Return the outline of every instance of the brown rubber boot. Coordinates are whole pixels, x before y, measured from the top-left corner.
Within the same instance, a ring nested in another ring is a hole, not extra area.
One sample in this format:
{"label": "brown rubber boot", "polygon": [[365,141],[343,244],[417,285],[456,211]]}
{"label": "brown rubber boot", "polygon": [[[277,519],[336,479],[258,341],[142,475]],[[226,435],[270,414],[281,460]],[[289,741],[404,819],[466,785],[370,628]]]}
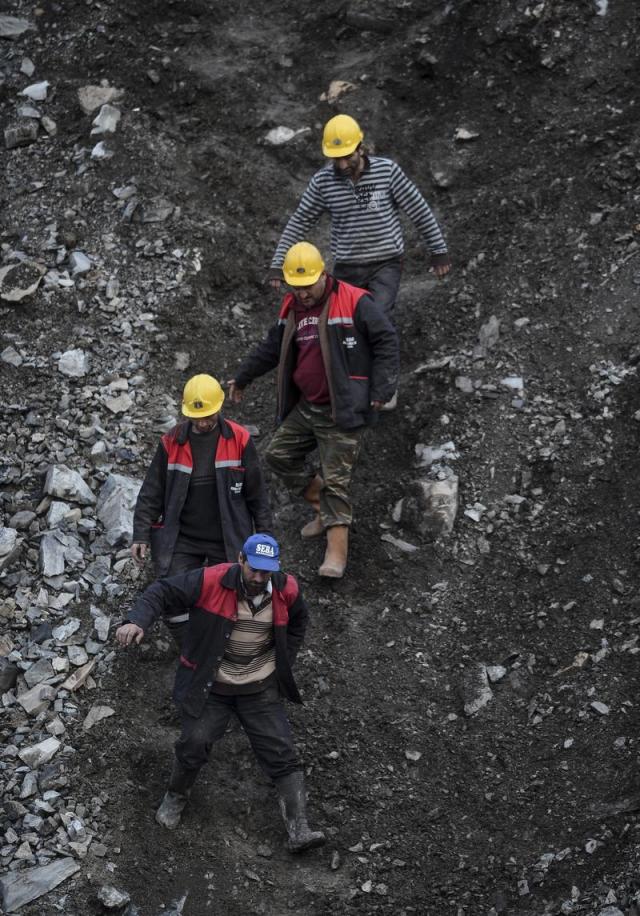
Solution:
{"label": "brown rubber boot", "polygon": [[342,578],[346,569],[348,550],[349,527],[345,525],[335,525],[326,529],[327,539],[327,545],[324,560],[318,571],[320,576],[332,578]]}
{"label": "brown rubber boot", "polygon": [[320,475],[316,474],[311,480],[307,486],[303,494],[303,498],[312,505],[316,513],[314,519],[303,527],[300,532],[301,538],[308,539],[318,537],[324,532],[324,527],[320,519],[319,511],[320,509],[320,493],[324,485],[324,480]]}

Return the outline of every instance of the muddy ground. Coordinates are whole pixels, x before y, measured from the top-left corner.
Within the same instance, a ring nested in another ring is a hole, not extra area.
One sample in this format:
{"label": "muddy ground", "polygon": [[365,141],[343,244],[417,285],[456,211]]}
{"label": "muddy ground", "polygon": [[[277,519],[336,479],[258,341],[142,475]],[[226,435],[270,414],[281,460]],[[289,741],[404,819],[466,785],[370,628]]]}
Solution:
{"label": "muddy ground", "polygon": [[[208,371],[225,380],[275,316],[276,302],[261,284],[281,228],[319,159],[320,125],[338,110],[358,117],[375,152],[397,159],[424,192],[445,229],[455,265],[451,276],[438,285],[411,226],[398,319],[403,344],[400,407],[371,432],[353,487],[357,514],[347,579],[331,586],[317,579],[321,545],[303,545],[296,534],[305,508],[272,486],[287,569],[300,577],[313,619],[297,672],[307,705],[290,711],[306,766],[312,820],[328,831],[327,847],[293,860],[285,850],[274,794],[238,730],[219,746],[180,828],[172,835],[154,823],[177,731],[170,696],[174,657],[160,634],[141,649],[115,655],[96,690],[117,714],[75,742],[73,797],[107,794],[102,823],[107,856],[86,855],[79,875],[21,913],[101,914],[95,891],[106,882],[127,890],[140,916],[153,916],[188,891],[184,914],[514,914],[640,913],[638,866],[638,593],[638,318],[638,7],[631,0],[516,2],[252,3],[67,1],[34,6],[10,0],[8,12],[35,20],[38,30],[0,47],[4,56],[0,103],[7,119],[25,82],[18,65],[26,54],[55,89],[47,104],[59,134],[3,155],[8,180],[2,191],[2,241],[24,240],[39,252],[48,219],[66,221],[104,268],[80,290],[55,292],[2,311],[3,334],[18,335],[40,353],[90,340],[121,361],[132,341],[147,381],[133,411],[142,457],[116,459],[114,470],[142,474],[158,434],[155,422],[192,372]],[[455,442],[461,497],[454,535],[434,544],[393,524],[391,510],[417,476],[415,445]],[[93,145],[76,98],[77,87],[103,79],[125,90],[113,157],[78,172],[78,150]],[[123,292],[157,316],[153,334],[141,322],[127,342],[93,297],[116,270]],[[165,223],[126,221],[111,189],[134,181],[149,198],[159,194],[180,207]],[[273,378],[264,378],[229,415],[259,427],[262,450],[273,425]],[[57,400],[36,369],[17,376],[1,367],[6,400],[34,397],[43,413],[55,413]],[[507,668],[487,705],[472,717],[463,712],[469,677],[479,663]],[[499,341],[484,358],[473,358],[479,330],[492,314],[502,323]],[[310,129],[280,147],[268,146],[263,137],[277,125]],[[333,106],[318,98],[336,78],[356,86]],[[408,555],[380,539],[386,529],[420,548]],[[505,376],[523,376],[523,399],[499,383]],[[171,251],[188,250],[191,268],[179,276]],[[189,370],[175,369],[175,351],[190,353]],[[469,394],[455,384],[461,375],[477,385]],[[480,502],[478,522],[463,513]],[[461,126],[477,137],[454,140]],[[441,356],[443,368],[420,368]],[[313,238],[326,244],[326,225]]]}

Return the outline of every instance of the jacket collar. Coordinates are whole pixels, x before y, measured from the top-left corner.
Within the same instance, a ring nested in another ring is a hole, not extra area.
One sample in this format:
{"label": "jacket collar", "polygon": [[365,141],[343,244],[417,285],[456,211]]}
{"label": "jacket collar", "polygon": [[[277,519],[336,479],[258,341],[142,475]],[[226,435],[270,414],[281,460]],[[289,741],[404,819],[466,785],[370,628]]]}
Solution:
{"label": "jacket collar", "polygon": [[[175,437],[177,442],[181,445],[183,445],[187,442],[192,425],[190,419],[179,423],[176,428]],[[222,413],[220,411],[218,418],[218,426],[220,431],[220,435],[225,439],[228,439],[232,437],[232,432],[230,426],[224,418]]]}
{"label": "jacket collar", "polygon": [[[239,562],[231,565],[224,575],[221,580],[221,585],[226,588],[239,592],[241,589],[241,567]],[[282,591],[286,581],[286,575],[281,571],[273,572],[271,580],[274,591]]]}

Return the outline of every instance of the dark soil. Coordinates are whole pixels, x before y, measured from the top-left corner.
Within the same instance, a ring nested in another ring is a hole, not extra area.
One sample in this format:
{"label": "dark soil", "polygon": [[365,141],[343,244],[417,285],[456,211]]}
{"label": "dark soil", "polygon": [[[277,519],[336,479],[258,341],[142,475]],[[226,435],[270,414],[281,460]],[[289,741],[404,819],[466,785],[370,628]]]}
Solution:
{"label": "dark soil", "polygon": [[[311,819],[329,833],[327,847],[295,859],[285,851],[275,796],[238,729],[216,748],[178,831],[169,834],[152,819],[168,774],[178,724],[169,698],[175,659],[160,633],[141,649],[116,655],[98,690],[117,715],[75,742],[74,794],[79,800],[106,792],[102,859],[89,853],[79,877],[22,913],[103,913],[95,891],[106,882],[128,890],[140,916],[154,916],[188,892],[184,914],[490,914],[597,914],[608,904],[638,915],[638,664],[635,646],[640,620],[637,526],[640,511],[636,368],[638,327],[638,33],[640,9],[632,0],[611,0],[604,16],[590,0],[416,2],[235,2],[43,2],[36,36],[3,46],[8,76],[0,91],[5,113],[15,97],[16,61],[26,52],[56,89],[49,111],[60,127],[45,159],[32,147],[6,154],[2,239],[44,232],[41,206],[60,220],[70,204],[83,218],[74,228],[95,250],[109,235],[119,251],[119,280],[145,311],[145,294],[155,292],[156,335],[134,330],[151,384],[136,429],[147,445],[144,460],[121,471],[142,473],[154,445],[161,396],[177,396],[188,374],[206,370],[225,380],[275,317],[277,305],[262,283],[278,235],[312,172],[320,165],[320,126],[339,109],[358,117],[375,152],[395,158],[422,189],[444,227],[455,264],[449,279],[437,284],[411,225],[398,319],[402,340],[400,407],[370,432],[353,488],[357,515],[347,578],[332,586],[317,579],[322,545],[301,543],[297,534],[305,509],[271,483],[286,568],[300,579],[313,617],[297,672],[306,706],[289,709],[307,772]],[[461,504],[453,537],[431,544],[392,524],[391,510],[417,476],[414,446],[453,439],[458,449]],[[112,335],[109,315],[61,296],[54,310],[39,300],[3,313],[4,331],[65,349],[83,336]],[[77,177],[68,169],[74,149],[90,142],[75,91],[102,78],[125,90],[115,156]],[[148,197],[162,194],[182,209],[166,224],[125,222],[110,190],[134,178]],[[465,684],[477,663],[507,667],[490,703],[472,718],[463,712]],[[256,382],[233,417],[259,426],[262,450],[272,428],[274,379]],[[173,249],[199,250],[201,272],[164,289],[153,281],[157,263],[171,277]],[[471,357],[480,326],[494,313],[502,323],[499,343],[484,360]],[[312,129],[279,148],[262,143],[268,130],[281,124]],[[358,86],[333,108],[318,99],[335,78]],[[408,556],[380,539],[383,525],[421,549]],[[508,374],[526,379],[523,406],[499,382]],[[608,363],[631,370],[617,386],[598,373]],[[444,370],[414,371],[437,355],[453,357]],[[459,374],[483,383],[467,395],[453,384]],[[174,369],[174,352],[191,354],[188,373]],[[478,523],[463,514],[477,501],[487,509]],[[459,126],[478,133],[474,141],[453,140]],[[9,12],[34,17],[33,7],[16,1]],[[114,362],[129,345],[113,335]],[[595,700],[610,708],[606,716],[590,707]],[[313,238],[326,247],[326,224]],[[56,410],[41,397],[39,411]]]}

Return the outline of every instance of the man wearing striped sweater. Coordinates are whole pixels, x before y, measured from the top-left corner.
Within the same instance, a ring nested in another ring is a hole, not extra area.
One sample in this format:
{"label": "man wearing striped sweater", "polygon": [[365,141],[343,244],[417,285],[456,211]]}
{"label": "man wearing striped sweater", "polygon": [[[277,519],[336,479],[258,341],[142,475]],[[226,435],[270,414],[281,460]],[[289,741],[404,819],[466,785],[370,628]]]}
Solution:
{"label": "man wearing striped sweater", "polygon": [[271,263],[270,284],[278,289],[282,279],[282,265],[286,254],[292,245],[303,240],[324,212],[329,212],[331,220],[331,251],[334,261],[333,276],[352,285],[367,289],[377,305],[383,309],[393,321],[393,312],[400,281],[404,241],[398,211],[403,210],[415,224],[430,252],[433,271],[438,278],[444,277],[451,267],[446,241],[426,200],[397,163],[389,159],[367,155],[362,148],[363,131],[351,116],[340,114],[331,119],[324,127],[322,150],[330,162],[312,177],[296,209],[284,229]]}

